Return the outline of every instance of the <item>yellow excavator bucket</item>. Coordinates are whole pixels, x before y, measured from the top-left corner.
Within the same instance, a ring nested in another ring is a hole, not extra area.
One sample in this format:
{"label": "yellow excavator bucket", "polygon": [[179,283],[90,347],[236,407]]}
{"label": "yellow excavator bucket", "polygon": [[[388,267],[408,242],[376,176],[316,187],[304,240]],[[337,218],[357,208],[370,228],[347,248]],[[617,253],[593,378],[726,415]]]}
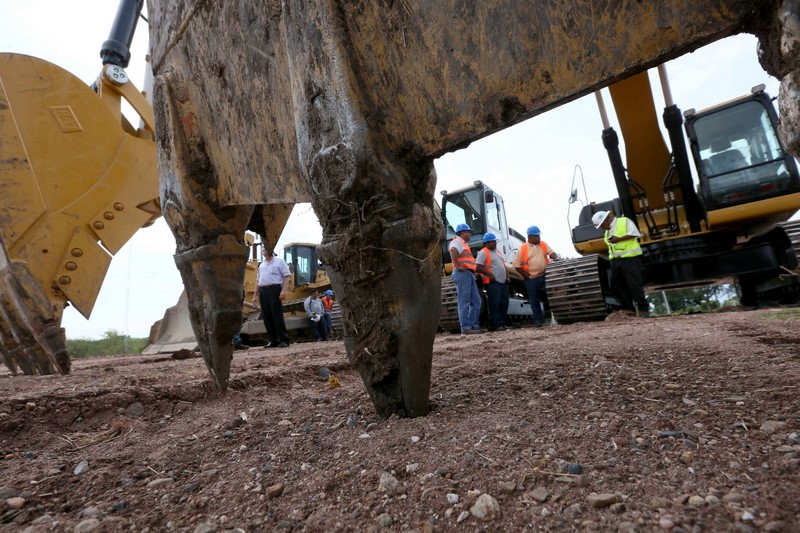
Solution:
{"label": "yellow excavator bucket", "polygon": [[[0,53],[0,352],[13,373],[20,367],[24,373],[50,373],[56,368],[64,374],[70,370],[64,330],[60,327],[63,310],[68,302],[88,319],[112,257],[139,228],[151,224],[160,214],[152,108],[119,67],[107,65],[95,84],[97,91],[68,72],[48,62],[31,56]],[[120,112],[123,97],[140,116],[143,126],[135,129]]]}

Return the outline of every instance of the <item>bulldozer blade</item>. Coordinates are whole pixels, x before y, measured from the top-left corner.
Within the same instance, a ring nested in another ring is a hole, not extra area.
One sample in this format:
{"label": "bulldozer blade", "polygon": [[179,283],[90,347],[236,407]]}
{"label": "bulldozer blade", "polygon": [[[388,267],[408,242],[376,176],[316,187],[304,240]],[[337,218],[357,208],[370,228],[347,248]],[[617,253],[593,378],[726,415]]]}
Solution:
{"label": "bulldozer blade", "polygon": [[213,243],[175,255],[175,261],[182,276],[187,294],[195,338],[200,347],[207,367],[216,387],[223,392],[227,388],[233,351],[232,340],[234,334],[240,330],[242,322],[241,300],[245,266],[249,248],[230,235],[222,235]]}

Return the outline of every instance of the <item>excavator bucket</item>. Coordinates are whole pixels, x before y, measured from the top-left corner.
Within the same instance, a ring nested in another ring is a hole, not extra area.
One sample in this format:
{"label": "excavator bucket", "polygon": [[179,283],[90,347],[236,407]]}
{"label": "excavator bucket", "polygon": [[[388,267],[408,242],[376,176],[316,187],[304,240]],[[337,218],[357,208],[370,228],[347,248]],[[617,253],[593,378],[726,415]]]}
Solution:
{"label": "excavator bucket", "polygon": [[[69,303],[88,319],[112,257],[139,228],[151,224],[160,214],[152,110],[142,94],[133,87],[122,69],[109,64],[96,82],[96,91],[68,72],[48,62],[25,55],[0,53],[0,258],[0,354],[12,372],[36,373],[69,372],[70,366],[64,329],[60,327],[64,307]],[[121,101],[124,97],[139,114],[145,126],[135,129],[121,113]]]}

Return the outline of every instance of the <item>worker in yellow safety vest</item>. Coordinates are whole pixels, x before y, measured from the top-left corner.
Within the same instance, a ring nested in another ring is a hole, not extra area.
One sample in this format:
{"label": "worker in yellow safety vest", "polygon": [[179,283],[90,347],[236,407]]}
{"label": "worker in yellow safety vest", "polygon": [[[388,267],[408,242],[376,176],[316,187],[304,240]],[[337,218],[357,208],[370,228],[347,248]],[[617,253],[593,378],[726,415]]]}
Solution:
{"label": "worker in yellow safety vest", "polygon": [[624,309],[633,310],[641,317],[649,317],[649,304],[645,297],[642,267],[642,251],[638,239],[641,235],[637,227],[631,219],[624,217],[615,217],[612,211],[597,211],[591,219],[597,229],[601,228],[605,230],[604,239],[608,247],[612,276],[612,284],[619,296]]}

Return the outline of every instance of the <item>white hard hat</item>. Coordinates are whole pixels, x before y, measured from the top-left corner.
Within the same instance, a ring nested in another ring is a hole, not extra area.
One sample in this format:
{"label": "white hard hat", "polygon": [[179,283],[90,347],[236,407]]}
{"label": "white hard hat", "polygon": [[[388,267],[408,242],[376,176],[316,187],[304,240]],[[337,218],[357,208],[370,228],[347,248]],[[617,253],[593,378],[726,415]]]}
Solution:
{"label": "white hard hat", "polygon": [[596,228],[600,228],[600,227],[609,215],[609,211],[597,211],[592,217],[592,222]]}

